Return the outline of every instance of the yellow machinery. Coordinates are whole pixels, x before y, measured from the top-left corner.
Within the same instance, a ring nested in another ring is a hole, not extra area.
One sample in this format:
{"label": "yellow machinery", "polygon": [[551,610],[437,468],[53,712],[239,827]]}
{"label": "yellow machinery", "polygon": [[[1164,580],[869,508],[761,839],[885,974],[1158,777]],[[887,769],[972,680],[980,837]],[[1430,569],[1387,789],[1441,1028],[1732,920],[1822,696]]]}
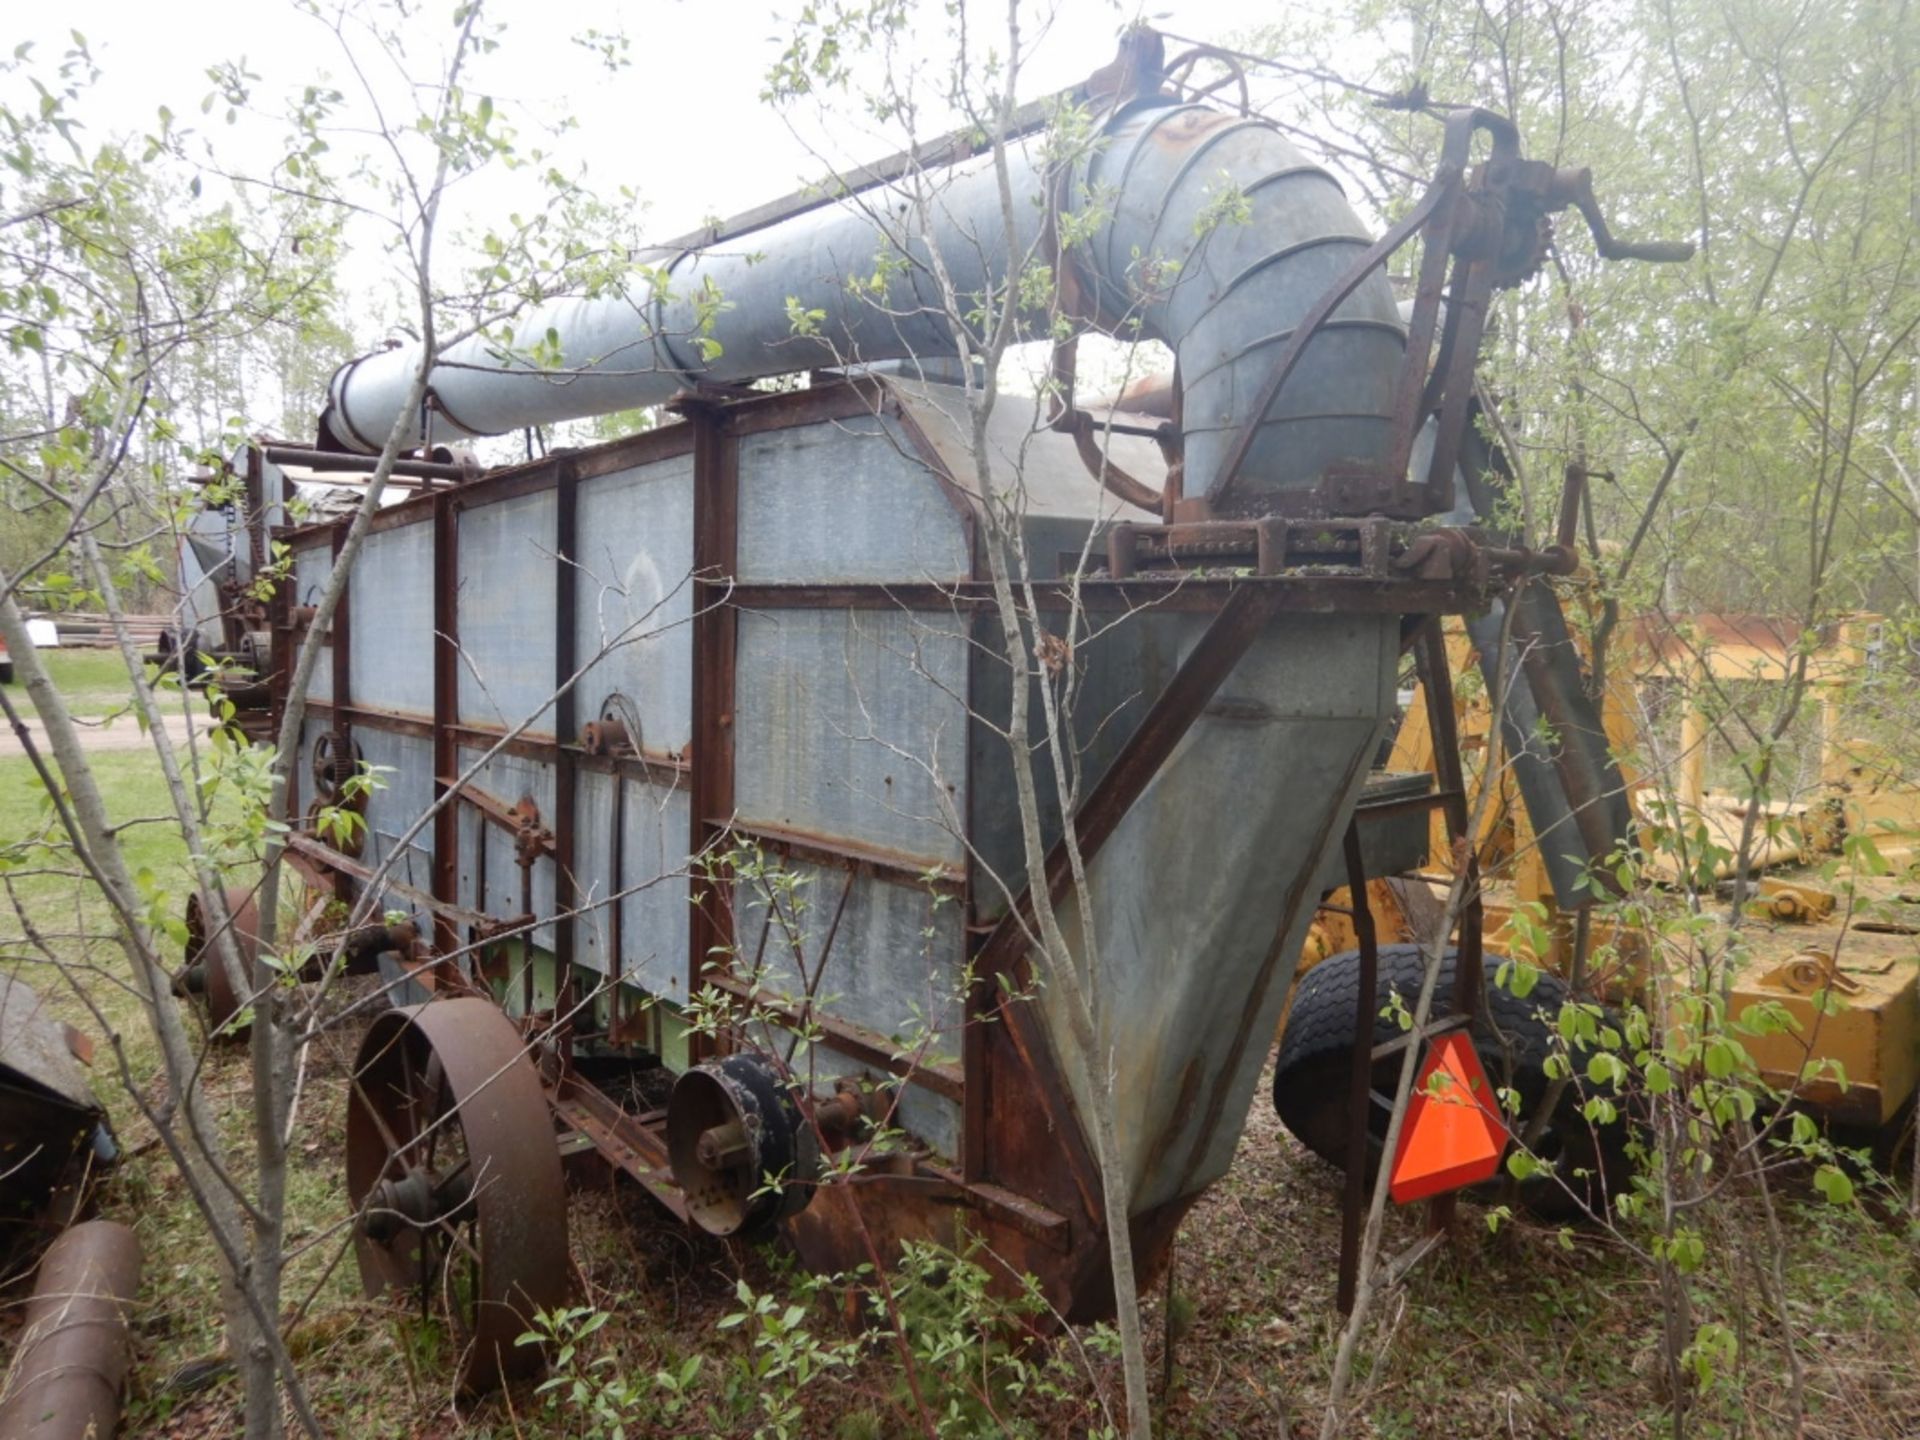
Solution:
{"label": "yellow machinery", "polygon": [[[1765,1001],[1780,1004],[1798,1021],[1798,1031],[1742,1037],[1767,1081],[1848,1126],[1888,1128],[1920,1087],[1920,792],[1877,761],[1872,747],[1843,743],[1841,692],[1864,673],[1878,644],[1877,619],[1859,616],[1817,637],[1763,617],[1713,617],[1662,627],[1640,625],[1617,649],[1601,713],[1607,739],[1621,765],[1638,823],[1664,822],[1710,847],[1704,870],[1725,878],[1747,817],[1736,799],[1712,792],[1707,783],[1708,722],[1700,696],[1711,686],[1746,681],[1783,682],[1804,651],[1823,730],[1820,792],[1810,804],[1773,805],[1755,824],[1754,867],[1785,871],[1760,879],[1742,921],[1747,958],[1730,988],[1733,1014]],[[1509,769],[1500,765],[1476,832],[1488,953],[1523,957],[1563,977],[1572,969],[1576,914],[1558,903],[1534,831]],[[1428,939],[1439,922],[1454,869],[1441,818],[1435,814],[1428,865],[1421,873],[1370,882],[1369,901],[1383,941]],[[1447,633],[1463,766],[1471,790],[1483,787],[1494,726],[1472,643],[1457,623]],[[1655,953],[1648,933],[1592,918],[1585,988],[1616,997],[1641,991]],[[1634,685],[1651,681],[1684,704],[1668,799],[1629,767],[1649,754],[1637,719],[1644,711]],[[1345,889],[1330,894],[1301,956],[1302,970],[1356,944]],[[1397,734],[1388,769],[1430,772],[1435,757],[1423,696],[1416,695]],[[1838,858],[1843,837],[1871,835],[1889,873],[1872,876]],[[1656,856],[1654,874],[1677,881],[1679,864]]]}

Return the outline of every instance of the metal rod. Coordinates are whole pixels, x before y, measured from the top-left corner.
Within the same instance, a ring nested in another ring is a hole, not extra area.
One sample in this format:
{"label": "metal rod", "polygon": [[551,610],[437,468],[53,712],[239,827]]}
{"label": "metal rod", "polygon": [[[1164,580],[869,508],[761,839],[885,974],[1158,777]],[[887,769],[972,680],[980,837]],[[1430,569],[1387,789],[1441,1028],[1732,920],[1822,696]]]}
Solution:
{"label": "metal rod", "polygon": [[[555,1007],[561,1065],[572,1067],[574,1018],[578,1000],[575,971],[577,932],[575,915],[579,905],[576,865],[577,752],[574,746],[560,745],[554,761],[553,942],[556,972]],[[576,460],[570,455],[560,458],[555,493],[555,540],[554,723],[556,737],[578,737],[577,696],[572,681],[577,667],[578,475]]]}
{"label": "metal rod", "polygon": [[[278,445],[266,445],[260,451],[267,461],[278,466],[297,466],[315,471],[370,474],[378,468],[379,456]],[[474,471],[457,464],[400,458],[394,461],[390,478],[397,480],[435,480],[460,481],[471,478]]]}
{"label": "metal rod", "polygon": [[[459,512],[452,494],[443,492],[433,498],[433,722],[431,737],[435,801],[445,801],[449,788],[438,778],[458,773],[458,743],[452,728],[458,721],[458,675]],[[435,916],[435,946],[443,955],[459,948],[455,923],[442,908],[458,903],[460,818],[456,804],[446,801],[436,813],[433,826],[433,893],[438,905]],[[484,877],[484,862],[476,872]]]}
{"label": "metal rod", "polygon": [[[1588,744],[1589,732],[1576,708],[1577,696],[1571,695],[1552,665],[1547,650],[1549,642],[1530,618],[1527,592],[1524,588],[1509,601],[1512,612],[1511,639],[1520,656],[1522,672],[1539,708],[1553,732],[1552,760],[1561,786],[1571,806],[1573,819],[1595,877],[1618,889],[1605,865],[1618,843],[1606,809],[1611,787]],[[1538,843],[1550,843],[1543,834]]]}
{"label": "metal rod", "polygon": [[[1359,948],[1360,966],[1356,995],[1355,1026],[1351,1055],[1347,1117],[1348,1129],[1336,1306],[1341,1315],[1350,1315],[1356,1302],[1363,1218],[1366,1205],[1366,1181],[1370,1112],[1372,1045],[1378,981],[1378,951],[1376,930],[1367,897],[1365,870],[1357,824],[1349,823],[1343,842],[1347,883],[1353,903],[1352,920]],[[1382,1156],[1382,1165],[1390,1163],[1390,1157]]]}
{"label": "metal rod", "polygon": [[[1434,740],[1435,764],[1442,787],[1454,795],[1444,809],[1452,852],[1461,857],[1462,899],[1454,992],[1454,1012],[1471,1023],[1479,1016],[1483,985],[1483,905],[1479,883],[1477,846],[1469,832],[1471,820],[1467,803],[1452,684],[1439,616],[1429,616],[1422,627],[1417,657],[1428,705],[1429,727]],[[1455,1209],[1455,1194],[1447,1192],[1434,1197],[1429,1206],[1429,1228],[1436,1232],[1451,1227]]]}
{"label": "metal rod", "polygon": [[[533,932],[530,928],[521,937],[521,948],[523,1016],[530,1017],[535,1013],[537,999],[533,964],[534,940]],[[521,914],[533,914],[532,889],[533,860],[529,857],[522,860]]]}
{"label": "metal rod", "polygon": [[[709,966],[726,972],[735,939],[732,888],[717,851],[728,832],[708,819],[734,814],[734,718],[738,609],[710,602],[697,607],[690,623],[694,671],[688,853],[694,870],[686,981],[688,994],[698,994],[710,978]],[[688,407],[688,422],[696,428],[693,483],[693,573],[723,584],[738,572],[738,441],[726,431],[725,417],[708,405]],[[696,1030],[688,1039],[689,1063],[701,1063],[713,1052],[714,1040]]]}
{"label": "metal rod", "polygon": [[1429,617],[1422,625],[1415,656],[1427,701],[1429,728],[1434,740],[1435,766],[1446,803],[1443,809],[1449,840],[1456,854],[1462,854],[1463,887],[1454,1001],[1455,1012],[1473,1019],[1478,1013],[1482,984],[1482,942],[1483,908],[1477,872],[1478,851],[1469,834],[1470,821],[1459,744],[1454,697],[1442,629],[1438,617]]}
{"label": "metal rod", "polygon": [[1556,546],[1572,552],[1578,544],[1579,521],[1588,477],[1586,465],[1577,459],[1567,463],[1556,530]]}
{"label": "metal rod", "polygon": [[1431,1019],[1418,1033],[1408,1032],[1372,1047],[1371,1056],[1375,1062],[1395,1055],[1412,1045],[1430,1040],[1466,1028],[1468,1022],[1467,1017],[1455,1014],[1436,1020]]}
{"label": "metal rod", "polygon": [[620,1035],[623,1000],[624,951],[625,829],[626,778],[616,770],[609,778],[612,789],[610,808],[611,830],[609,838],[610,864],[610,894],[608,974],[610,983],[608,1034],[617,1043]]}

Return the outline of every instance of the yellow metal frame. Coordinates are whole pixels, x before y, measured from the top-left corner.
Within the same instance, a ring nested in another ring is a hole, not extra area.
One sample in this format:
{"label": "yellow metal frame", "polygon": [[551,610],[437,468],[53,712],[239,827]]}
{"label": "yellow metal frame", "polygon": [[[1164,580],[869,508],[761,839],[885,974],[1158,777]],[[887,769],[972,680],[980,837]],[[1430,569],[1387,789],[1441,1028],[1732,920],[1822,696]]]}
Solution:
{"label": "yellow metal frame", "polygon": [[[1797,1020],[1800,1032],[1752,1035],[1744,1041],[1766,1079],[1844,1122],[1876,1126],[1892,1119],[1920,1085],[1920,941],[1900,925],[1860,930],[1849,915],[1835,913],[1833,893],[1809,881],[1768,878],[1760,886],[1748,930],[1756,957],[1733,982],[1730,1009],[1736,1018],[1757,1004],[1777,1004]],[[1706,783],[1707,719],[1696,697],[1703,680],[1786,680],[1800,657],[1791,627],[1749,618],[1695,617],[1682,628],[1636,627],[1616,656],[1601,718],[1638,814],[1648,786],[1627,767],[1641,747],[1632,675],[1679,681],[1688,706],[1683,715],[1678,805],[1734,848],[1741,818],[1711,796]],[[1858,746],[1838,744],[1841,688],[1862,671],[1879,617],[1857,616],[1840,625],[1806,656],[1808,679],[1818,690],[1826,742],[1821,763],[1828,796],[1795,816],[1783,839],[1758,858],[1762,867],[1806,860],[1845,833],[1920,832],[1920,791],[1877,774]],[[1512,772],[1503,770],[1474,837],[1482,876],[1488,952],[1520,957],[1564,976],[1572,967],[1576,916],[1558,907]],[[1644,991],[1653,950],[1644,931],[1596,921],[1590,939],[1589,984],[1614,998]],[[1436,892],[1451,881],[1453,865],[1443,816],[1434,813],[1427,875],[1396,883],[1369,882],[1369,899],[1383,939],[1418,938],[1411,917],[1406,885],[1425,883]],[[1482,784],[1494,725],[1491,705],[1477,683],[1456,683],[1456,718],[1469,789]],[[1299,963],[1303,970],[1356,944],[1344,888],[1330,896],[1310,932]],[[1422,693],[1417,692],[1396,735],[1389,770],[1433,771],[1434,745]],[[1449,621],[1447,657],[1455,677],[1478,679],[1477,657],[1462,625]],[[1846,1081],[1825,1077],[1826,1062],[1837,1062]]]}

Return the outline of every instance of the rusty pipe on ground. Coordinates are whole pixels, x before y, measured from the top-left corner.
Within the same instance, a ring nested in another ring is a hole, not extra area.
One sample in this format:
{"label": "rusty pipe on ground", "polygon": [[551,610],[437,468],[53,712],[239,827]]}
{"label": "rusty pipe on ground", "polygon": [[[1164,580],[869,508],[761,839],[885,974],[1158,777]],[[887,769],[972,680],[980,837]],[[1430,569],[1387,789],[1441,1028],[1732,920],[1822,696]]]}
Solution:
{"label": "rusty pipe on ground", "polygon": [[[551,343],[557,355],[548,367],[496,337],[477,337],[450,348],[429,374],[429,401],[401,438],[410,447],[664,403],[685,390],[831,366],[955,353],[952,311],[968,312],[1004,290],[1010,271],[1046,255],[1052,236],[1087,231],[1060,255],[1064,291],[1087,324],[1123,338],[1159,338],[1175,350],[1183,385],[1184,494],[1213,499],[1250,394],[1258,394],[1297,325],[1371,243],[1333,175],[1309,161],[1269,122],[1180,101],[1160,88],[1158,36],[1129,37],[1128,62],[1146,77],[1130,94],[1094,100],[1097,141],[1065,171],[1041,139],[1009,141],[1014,241],[1008,254],[995,167],[980,158],[862,193],[858,203],[806,210],[758,230],[750,244],[654,252],[630,294],[553,300],[517,321],[514,334]],[[1380,464],[1392,452],[1394,388],[1406,337],[1383,269],[1367,275],[1313,336],[1310,349],[1259,421],[1235,487],[1241,503],[1257,511],[1271,493],[1314,486],[1330,466]],[[323,447],[377,452],[405,401],[422,356],[418,342],[359,357],[335,373],[320,424]],[[938,251],[955,301],[935,291],[931,256]]]}
{"label": "rusty pipe on ground", "polygon": [[42,1262],[14,1361],[0,1396],[0,1440],[111,1440],[119,1421],[121,1390],[129,1362],[129,1308],[138,1289],[142,1253],[130,1228],[113,1222],[91,1221],[69,1229],[52,1244]]}

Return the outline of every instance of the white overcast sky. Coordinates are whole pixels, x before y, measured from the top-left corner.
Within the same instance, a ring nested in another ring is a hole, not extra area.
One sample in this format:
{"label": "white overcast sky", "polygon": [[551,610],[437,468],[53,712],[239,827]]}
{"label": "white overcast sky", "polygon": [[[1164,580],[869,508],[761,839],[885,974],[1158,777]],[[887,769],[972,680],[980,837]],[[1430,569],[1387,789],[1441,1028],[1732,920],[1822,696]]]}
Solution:
{"label": "white overcast sky", "polygon": [[[809,144],[839,168],[892,152],[902,142],[842,113],[821,126],[813,110],[795,111],[792,124],[760,98],[766,77],[803,0],[627,0],[487,0],[486,15],[507,28],[500,50],[480,58],[466,76],[470,92],[490,95],[519,128],[522,144],[545,144],[571,174],[581,170],[600,195],[629,186],[646,206],[642,229],[647,240],[664,240],[695,228],[707,217],[734,214],[820,178],[825,168]],[[82,110],[95,133],[147,131],[161,104],[214,139],[233,168],[261,174],[279,158],[285,127],[256,120],[230,128],[200,112],[210,63],[243,58],[257,75],[261,108],[317,79],[353,91],[341,52],[330,35],[286,0],[191,0],[167,6],[144,0],[59,0],[30,7],[22,0],[12,9],[9,44],[31,39],[44,66],[69,44],[69,30],[83,32],[105,76]],[[1173,35],[1226,42],[1273,18],[1271,0],[1051,0],[1057,13],[1026,56],[1020,96],[1028,99],[1070,87],[1113,58],[1118,33],[1138,17]],[[358,346],[376,345],[410,309],[398,271],[371,239],[352,236],[341,279],[355,299],[346,318]],[[459,188],[447,233],[495,221],[530,195],[524,184],[488,175]],[[455,0],[413,0],[423,42],[407,62],[417,79],[439,76]],[[612,74],[572,41],[587,30],[623,30],[631,39],[631,66]],[[1004,2],[972,0],[969,24],[1004,35]],[[543,120],[575,116],[579,127],[556,142],[539,133]],[[942,24],[943,0],[925,0],[929,31]],[[1293,0],[1292,15],[1319,13],[1325,0]],[[923,125],[923,137],[952,122]]]}
{"label": "white overcast sky", "polygon": [[[803,146],[759,96],[798,0],[769,4],[705,0],[488,0],[486,14],[509,27],[502,51],[483,59],[476,86],[521,109],[574,114],[582,124],[574,145],[603,185],[630,184],[649,201],[664,235],[694,227],[704,216],[740,211],[818,175]],[[209,62],[242,57],[262,76],[261,90],[288,90],[322,73],[340,83],[342,65],[322,30],[283,0],[192,0],[171,7],[142,0],[66,0],[14,9],[8,44],[30,38],[44,61],[66,46],[70,29],[82,31],[105,72],[102,96],[116,127],[144,126],[162,103],[196,121]],[[1022,97],[1063,90],[1111,58],[1119,29],[1139,13],[1167,31],[1211,40],[1227,38],[1270,17],[1272,0],[1061,0],[1059,15],[1028,59]],[[633,66],[612,76],[570,40],[588,29],[624,29],[632,41]],[[982,26],[1002,23],[1004,7],[975,4]],[[453,9],[453,0],[430,0],[433,20]],[[859,133],[839,138],[851,148]]]}
{"label": "white overcast sky", "polygon": [[[819,177],[820,166],[759,94],[798,0],[768,4],[709,0],[489,0],[486,14],[509,27],[503,47],[480,62],[473,85],[519,115],[572,113],[581,123],[561,152],[585,165],[603,192],[628,184],[649,204],[649,232],[663,238],[691,229],[707,216],[732,214]],[[31,38],[44,62],[66,46],[70,28],[83,32],[106,74],[89,107],[98,128],[130,130],[149,126],[160,104],[215,131],[198,113],[208,63],[241,56],[261,77],[260,92],[288,92],[320,74],[344,80],[338,52],[321,29],[282,0],[192,0],[168,6],[145,0],[69,0],[34,6],[23,2],[13,9],[8,44]],[[1223,40],[1271,16],[1272,0],[1060,0],[1058,16],[1028,59],[1022,98],[1066,88],[1112,57],[1118,30],[1139,13],[1169,32]],[[632,40],[632,67],[611,75],[570,40],[588,28],[625,30]],[[854,124],[816,139],[842,165],[884,152]],[[454,0],[427,0],[430,28],[446,34]],[[977,26],[1003,25],[1003,6],[975,3]],[[438,56],[422,55],[421,75],[435,74]]]}

